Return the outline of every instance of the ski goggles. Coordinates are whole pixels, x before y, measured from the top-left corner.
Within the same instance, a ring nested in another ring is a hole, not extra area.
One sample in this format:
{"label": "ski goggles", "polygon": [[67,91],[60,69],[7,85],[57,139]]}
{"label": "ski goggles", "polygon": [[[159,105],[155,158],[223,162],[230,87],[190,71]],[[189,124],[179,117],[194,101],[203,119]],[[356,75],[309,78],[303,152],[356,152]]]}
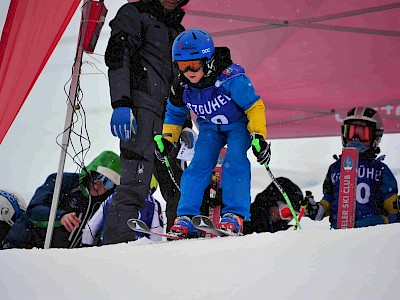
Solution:
{"label": "ski goggles", "polygon": [[194,60],[190,61],[176,61],[178,68],[180,72],[184,73],[188,71],[197,72],[203,67],[202,61],[200,60]]}
{"label": "ski goggles", "polygon": [[93,180],[94,183],[101,182],[103,187],[107,189],[107,188],[109,189],[113,187],[114,186],[114,182],[110,179],[104,175],[100,174],[99,174],[95,176]]}
{"label": "ski goggles", "polygon": [[356,124],[344,124],[343,127],[343,137],[349,140],[353,140],[357,137],[361,142],[367,142],[372,140],[372,128],[368,126]]}
{"label": "ski goggles", "polygon": [[293,219],[293,216],[291,211],[287,204],[281,201],[277,201],[278,210],[279,212],[279,216],[282,220],[286,220],[289,221]]}
{"label": "ski goggles", "polygon": [[279,209],[279,214],[282,220],[292,220],[293,218],[293,216],[289,207],[285,206],[287,207],[283,207]]}

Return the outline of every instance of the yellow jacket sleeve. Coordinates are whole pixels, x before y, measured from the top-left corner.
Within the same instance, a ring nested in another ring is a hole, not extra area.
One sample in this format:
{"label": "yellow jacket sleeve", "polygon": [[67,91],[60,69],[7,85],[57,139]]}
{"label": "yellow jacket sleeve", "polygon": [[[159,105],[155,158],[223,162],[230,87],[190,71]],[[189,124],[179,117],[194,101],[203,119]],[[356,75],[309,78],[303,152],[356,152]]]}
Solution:
{"label": "yellow jacket sleeve", "polygon": [[[162,133],[164,138],[173,143],[175,143],[178,141],[180,134],[182,130],[182,126],[171,124],[164,124],[163,127]],[[173,136],[169,136],[165,134],[170,134]]]}
{"label": "yellow jacket sleeve", "polygon": [[394,194],[391,196],[383,202],[383,206],[386,212],[393,214],[397,214],[399,210],[397,209],[399,208],[394,208],[398,205],[395,205],[395,204],[397,200],[398,195],[396,194]]}
{"label": "yellow jacket sleeve", "polygon": [[325,214],[324,216],[326,217],[330,215],[330,206],[329,202],[325,200],[321,200],[320,203],[323,206]]}
{"label": "yellow jacket sleeve", "polygon": [[265,108],[263,101],[260,99],[257,101],[248,109],[245,112],[249,121],[247,127],[250,134],[253,133],[257,133],[261,135],[266,139],[267,133],[266,123]]}

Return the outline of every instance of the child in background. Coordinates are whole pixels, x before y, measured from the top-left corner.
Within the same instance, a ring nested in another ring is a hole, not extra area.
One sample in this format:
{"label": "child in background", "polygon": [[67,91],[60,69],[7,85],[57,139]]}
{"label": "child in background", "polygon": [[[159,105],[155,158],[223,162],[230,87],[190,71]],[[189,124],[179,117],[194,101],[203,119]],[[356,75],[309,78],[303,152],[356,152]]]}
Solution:
{"label": "child in background", "polygon": [[[376,157],[380,153],[379,144],[383,135],[383,123],[381,117],[377,111],[369,107],[354,107],[347,114],[342,126],[342,141],[343,147],[356,147],[359,153],[358,172],[356,195],[355,227],[364,227],[382,224],[399,222],[398,213],[399,211],[397,197],[398,189],[397,182],[393,174],[386,164],[383,163],[384,156]],[[322,200],[309,209],[306,215],[315,220],[320,220],[326,216],[329,216],[331,227],[337,229],[338,209],[338,202],[340,187],[340,174],[341,158],[340,158],[329,167],[323,186],[323,191],[324,195]]]}
{"label": "child in background", "polygon": [[[107,212],[108,206],[115,194],[114,193],[103,202],[100,207],[88,222],[83,230],[82,237],[82,246],[92,246],[94,245],[99,246],[102,244],[102,237],[105,220],[105,216]],[[152,196],[157,189],[158,183],[153,174],[151,182],[149,193],[146,199],[146,207],[139,211],[139,218],[150,228],[152,232],[163,232],[163,220],[161,206],[159,202]],[[146,237],[153,241],[160,241],[162,240],[161,236],[155,235],[150,235],[132,231],[132,234],[135,234],[136,238]]]}

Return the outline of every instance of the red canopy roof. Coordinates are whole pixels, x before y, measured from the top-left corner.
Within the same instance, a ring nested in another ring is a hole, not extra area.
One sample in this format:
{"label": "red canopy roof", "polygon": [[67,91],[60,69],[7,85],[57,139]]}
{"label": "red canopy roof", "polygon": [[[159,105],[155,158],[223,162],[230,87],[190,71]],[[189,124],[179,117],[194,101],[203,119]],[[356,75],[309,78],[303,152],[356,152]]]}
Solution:
{"label": "red canopy roof", "polygon": [[226,1],[205,0],[201,1],[190,1],[186,7],[189,15],[184,18],[185,28],[200,27],[211,33],[217,46],[227,45],[231,50],[233,60],[243,66],[265,103],[267,110],[268,138],[285,138],[339,135],[341,118],[351,107],[359,105],[368,105],[378,109],[384,120],[385,133],[400,132],[400,91],[399,87],[400,69],[400,2],[379,0],[357,1],[294,0],[277,1],[271,0],[253,1],[231,0]]}
{"label": "red canopy roof", "polygon": [[[283,138],[329,136],[339,134],[340,123],[344,113],[353,106],[368,105],[378,109],[384,120],[385,133],[400,132],[400,94],[399,90],[400,50],[400,3],[388,0],[341,1],[315,0],[287,0],[283,1],[267,0],[191,0],[186,7],[187,14],[184,19],[185,28],[203,28],[211,33],[217,46],[229,46],[235,62],[243,66],[267,106],[268,138]],[[12,0],[6,24],[4,28],[0,46],[0,138],[1,142],[64,30],[80,1],[24,1]]]}

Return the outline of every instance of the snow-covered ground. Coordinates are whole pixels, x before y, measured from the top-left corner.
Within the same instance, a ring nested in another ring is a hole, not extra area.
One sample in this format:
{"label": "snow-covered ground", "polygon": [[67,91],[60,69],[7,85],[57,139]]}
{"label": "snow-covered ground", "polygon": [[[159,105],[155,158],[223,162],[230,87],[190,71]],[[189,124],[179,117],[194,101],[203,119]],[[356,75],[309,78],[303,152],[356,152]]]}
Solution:
{"label": "snow-covered ground", "polygon": [[[0,283],[1,299],[204,299],[397,299],[400,291],[397,280],[400,270],[399,247],[400,225],[390,225],[356,230],[330,231],[328,221],[313,222],[305,217],[302,221],[303,230],[281,232],[273,234],[255,234],[238,238],[181,241],[153,244],[147,240],[100,248],[69,250],[12,250],[0,252]],[[67,91],[75,51],[79,20],[77,13],[38,80],[0,147],[0,188],[17,193],[28,202],[37,187],[43,183],[47,175],[57,170],[60,150],[55,141],[57,136],[63,132],[66,107],[65,84]],[[328,167],[333,161],[332,154],[340,154],[341,142],[339,137],[305,139],[272,140],[271,169],[275,176],[287,176],[302,188],[311,190],[318,201],[322,195],[322,184]],[[106,67],[102,56],[94,54],[83,58],[81,85],[87,124],[91,145],[85,159],[87,163],[105,149],[118,152],[118,140],[111,136],[109,128],[110,108]],[[383,136],[381,147],[383,154],[387,154],[386,162],[400,181],[400,157],[398,153],[400,134]],[[255,160],[249,150],[252,166],[252,199],[270,183],[267,173]],[[105,26],[96,51],[99,55],[104,52],[110,27]],[[109,10],[106,23],[111,19],[124,0],[107,3]],[[10,0],[0,3],[0,28],[2,28]],[[76,165],[68,157],[65,171],[77,171]],[[155,198],[163,200],[158,192]]]}
{"label": "snow-covered ground", "polygon": [[0,252],[0,281],[1,299],[58,300],[103,299],[262,299],[305,299],[309,300],[366,299],[397,299],[400,292],[398,280],[400,266],[399,249],[400,224],[378,226],[369,228],[337,231],[329,231],[327,222],[313,222],[304,217],[302,230],[257,234],[240,237],[177,241],[152,244],[147,239],[125,244],[96,248],[68,250],[64,249],[38,250],[6,250]]}

